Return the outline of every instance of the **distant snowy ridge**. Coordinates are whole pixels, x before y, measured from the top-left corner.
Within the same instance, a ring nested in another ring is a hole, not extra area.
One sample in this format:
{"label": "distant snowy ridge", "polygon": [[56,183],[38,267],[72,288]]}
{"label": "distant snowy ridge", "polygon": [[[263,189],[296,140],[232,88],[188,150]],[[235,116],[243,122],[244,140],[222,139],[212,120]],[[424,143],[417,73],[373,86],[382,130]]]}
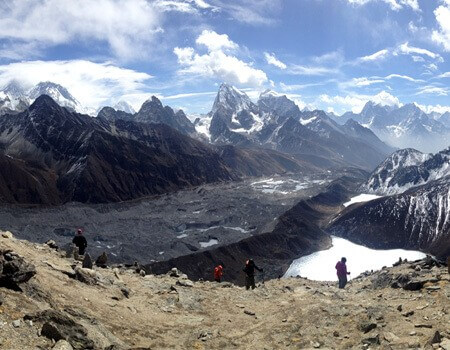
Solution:
{"label": "distant snowy ridge", "polygon": [[362,186],[362,190],[365,190],[371,193],[386,195],[401,193],[413,187],[423,185],[432,181],[440,179],[450,175],[450,147],[436,154],[425,154],[413,149],[406,149],[395,152],[379,165],[371,175],[367,183]]}

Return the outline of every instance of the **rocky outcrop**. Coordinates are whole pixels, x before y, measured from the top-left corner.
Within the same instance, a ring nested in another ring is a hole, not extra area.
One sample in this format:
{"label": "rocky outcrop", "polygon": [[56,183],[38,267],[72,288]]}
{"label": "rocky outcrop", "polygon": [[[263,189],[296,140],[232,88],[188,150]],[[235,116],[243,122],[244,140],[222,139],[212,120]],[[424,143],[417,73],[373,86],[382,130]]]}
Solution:
{"label": "rocky outcrop", "polygon": [[[444,268],[428,260],[405,262],[370,273],[350,281],[344,290],[338,289],[336,281],[318,282],[300,278],[261,281],[258,276],[257,289],[249,291],[228,282],[228,269],[225,265],[225,283],[190,281],[178,268],[161,276],[147,275],[143,277],[132,269],[121,266],[99,270],[105,278],[114,283],[89,285],[68,277],[63,271],[76,262],[61,257],[60,253],[47,246],[7,239],[1,242],[7,249],[15,251],[37,267],[37,275],[33,282],[33,287],[21,293],[0,287],[0,293],[3,297],[0,315],[0,347],[7,349],[80,349],[124,350],[139,349],[226,349],[230,347],[241,349],[254,348],[258,349],[286,347],[305,349],[313,348],[334,349],[384,348],[403,349],[446,349],[450,341],[448,303],[449,276]],[[400,280],[425,281],[421,290],[393,288],[392,281]],[[376,282],[384,279],[389,281],[386,285]]]}
{"label": "rocky outcrop", "polygon": [[5,287],[11,289],[21,291],[20,285],[27,282],[36,274],[36,270],[33,264],[28,263],[21,257],[17,254],[11,250],[5,249],[0,249],[0,287]]}

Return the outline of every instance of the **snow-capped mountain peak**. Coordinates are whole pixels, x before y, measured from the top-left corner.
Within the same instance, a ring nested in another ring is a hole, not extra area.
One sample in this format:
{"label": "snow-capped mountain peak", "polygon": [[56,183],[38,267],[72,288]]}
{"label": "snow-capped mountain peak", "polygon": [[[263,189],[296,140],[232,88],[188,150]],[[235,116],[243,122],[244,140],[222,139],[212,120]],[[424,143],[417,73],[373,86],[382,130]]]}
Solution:
{"label": "snow-capped mountain peak", "polygon": [[253,104],[247,94],[228,84],[222,83],[220,87],[217,95],[215,99],[211,113],[214,114],[218,109],[222,108],[228,111],[237,112],[247,109],[251,108]]}
{"label": "snow-capped mountain peak", "polygon": [[29,93],[29,99],[33,100],[42,95],[48,95],[61,106],[71,109],[75,111],[82,112],[82,108],[80,104],[69,92],[66,88],[58,84],[51,82],[47,81],[38,83]]}
{"label": "snow-capped mountain peak", "polygon": [[127,102],[122,100],[115,104],[113,108],[118,111],[122,111],[127,113],[134,114],[136,113],[135,109]]}
{"label": "snow-capped mountain peak", "polygon": [[365,185],[364,189],[374,193],[383,194],[394,194],[401,193],[412,187],[422,185],[434,180],[440,179],[450,175],[450,148],[434,154],[426,154],[413,149],[403,149],[395,152],[376,168]]}

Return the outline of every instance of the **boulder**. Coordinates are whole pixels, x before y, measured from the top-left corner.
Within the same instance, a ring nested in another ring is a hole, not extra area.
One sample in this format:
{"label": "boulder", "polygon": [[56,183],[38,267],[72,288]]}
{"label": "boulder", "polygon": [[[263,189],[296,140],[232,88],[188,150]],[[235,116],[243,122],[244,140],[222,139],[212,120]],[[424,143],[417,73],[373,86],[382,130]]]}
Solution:
{"label": "boulder", "polygon": [[70,344],[74,350],[92,349],[96,349],[94,342],[90,339],[89,339],[87,330],[81,325],[76,322],[69,316],[59,311],[49,309],[32,315],[26,315],[24,319],[43,323],[41,334],[48,338],[56,341],[65,340],[70,343]]}
{"label": "boulder", "polygon": [[0,287],[2,286],[14,290],[21,291],[19,284],[26,283],[36,274],[36,270],[34,265],[28,263],[21,257],[10,250],[0,250]]}
{"label": "boulder", "polygon": [[106,268],[108,260],[106,252],[104,252],[96,259],[95,264],[95,265],[99,267]]}
{"label": "boulder", "polygon": [[90,255],[91,254],[86,253],[83,260],[82,264],[82,268],[87,269],[91,269],[93,268],[93,264],[92,259]]}
{"label": "boulder", "polygon": [[13,238],[13,234],[9,231],[1,231],[1,236],[2,238],[11,239]]}
{"label": "boulder", "polygon": [[49,241],[45,242],[45,246],[46,245],[51,248],[56,250],[60,249],[59,248],[55,241],[53,240],[47,240]]}
{"label": "boulder", "polygon": [[99,281],[100,283],[101,278],[97,272],[93,270],[85,268],[81,268],[78,266],[74,268],[75,274],[75,278],[80,281],[84,283],[89,285],[93,285],[98,284]]}
{"label": "boulder", "polygon": [[67,341],[63,340],[59,340],[52,349],[55,350],[73,350],[73,347]]}

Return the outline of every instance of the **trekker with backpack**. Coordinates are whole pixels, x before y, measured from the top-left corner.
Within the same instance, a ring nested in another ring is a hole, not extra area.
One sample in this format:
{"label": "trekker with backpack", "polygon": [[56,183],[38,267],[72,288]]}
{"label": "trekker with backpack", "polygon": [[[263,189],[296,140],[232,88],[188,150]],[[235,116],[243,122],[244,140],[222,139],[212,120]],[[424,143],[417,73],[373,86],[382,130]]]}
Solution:
{"label": "trekker with backpack", "polygon": [[223,263],[219,263],[214,269],[214,280],[219,283],[221,282],[223,275],[223,271],[224,265]]}
{"label": "trekker with backpack", "polygon": [[72,243],[76,245],[78,247],[80,256],[81,255],[84,255],[86,247],[87,247],[87,241],[85,237],[83,235],[82,229],[78,229],[77,232],[77,233],[73,239]]}
{"label": "trekker with backpack", "polygon": [[252,259],[250,259],[246,261],[245,269],[244,267],[243,271],[244,271],[246,275],[245,282],[247,291],[251,286],[252,290],[256,288],[255,283],[255,278],[254,273],[255,275],[255,269],[263,273],[263,269],[258,267],[254,262]]}
{"label": "trekker with backpack", "polygon": [[344,257],[342,257],[340,261],[338,261],[335,267],[337,271],[337,274],[339,282],[339,288],[342,289],[346,286],[347,282],[347,275],[351,274],[349,273],[351,272],[347,272],[346,262],[346,258]]}

